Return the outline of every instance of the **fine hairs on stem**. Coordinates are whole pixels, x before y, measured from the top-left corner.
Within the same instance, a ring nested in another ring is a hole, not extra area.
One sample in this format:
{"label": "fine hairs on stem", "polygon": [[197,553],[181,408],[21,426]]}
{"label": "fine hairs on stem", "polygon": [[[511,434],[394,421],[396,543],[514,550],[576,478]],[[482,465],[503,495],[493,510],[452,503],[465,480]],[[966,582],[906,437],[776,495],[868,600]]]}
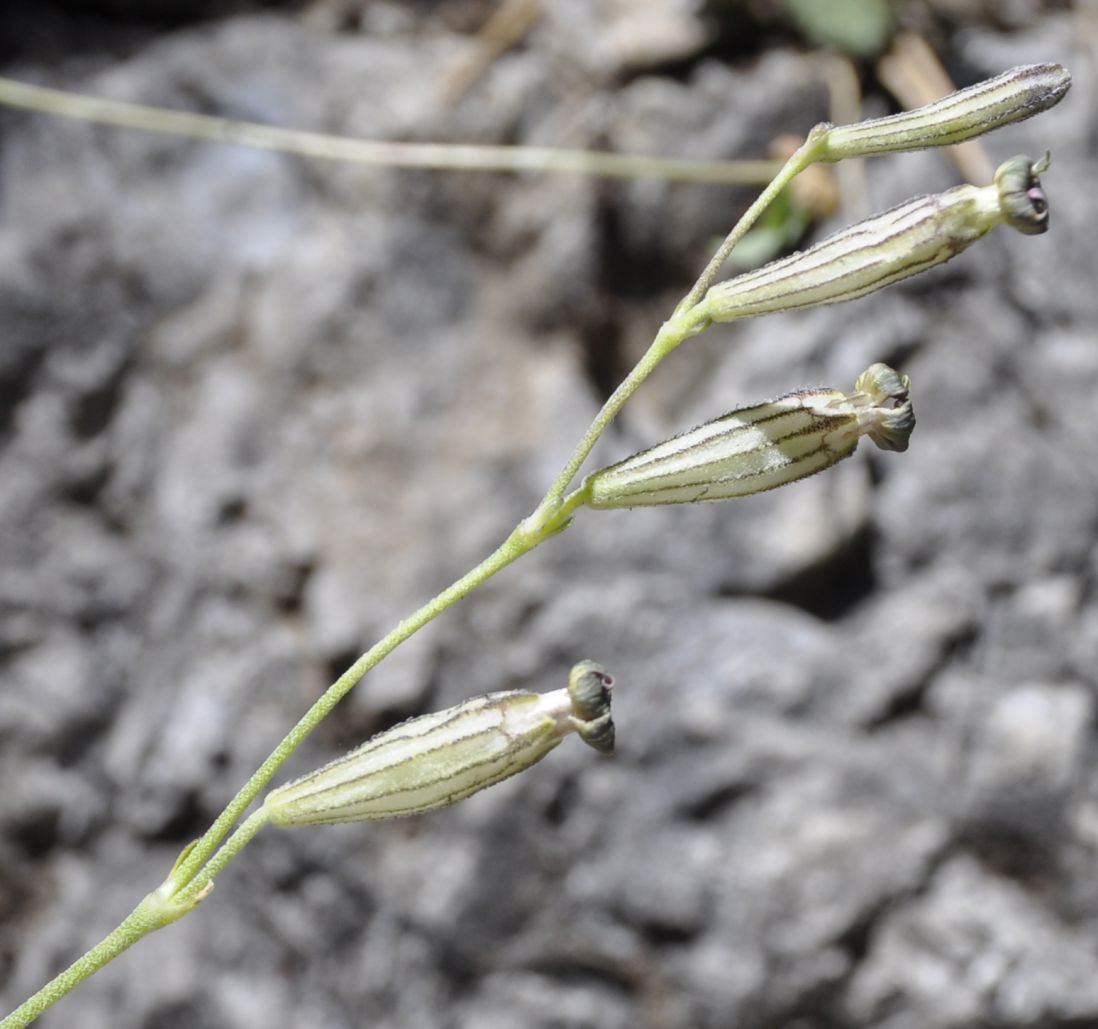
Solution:
{"label": "fine hairs on stem", "polygon": [[[1057,104],[1070,86],[1070,76],[1060,65],[1042,64],[1017,68],[916,111],[846,126],[818,125],[783,167],[728,165],[725,173],[769,182],[659,331],[647,352],[604,404],[539,504],[486,559],[409,616],[362,655],[307,711],[227,805],[206,833],[183,851],[163,882],[144,897],[118,927],[0,1022],[0,1029],[24,1026],[142,937],[190,913],[213,891],[215,880],[262,829],[387,818],[444,807],[535,764],[573,733],[604,755],[613,751],[615,736],[610,707],[613,678],[602,666],[584,659],[573,668],[566,685],[546,694],[486,691],[452,708],[397,725],[321,769],[273,790],[248,814],[286,760],[364,675],[414,633],[508,565],[569,527],[579,511],[720,500],[776,488],[822,470],[852,454],[864,434],[885,450],[904,451],[914,425],[911,382],[898,371],[875,363],[845,392],[840,389],[803,390],[736,410],[592,473],[572,486],[594,446],[632,394],[668,355],[712,324],[800,307],[849,301],[951,259],[1003,223],[1029,235],[1048,229],[1048,205],[1039,180],[1049,161],[1017,157],[1002,164],[992,186],[963,185],[933,196],[916,198],[840,232],[806,250],[725,282],[715,282],[731,250],[774,198],[810,164],[952,144],[1029,117]],[[393,145],[344,140],[89,98],[1,80],[0,102],[50,114],[329,158],[424,167],[553,168],[605,175],[668,174],[690,177],[686,162],[648,161],[647,170],[609,155],[554,154],[499,148],[409,148],[383,163]]]}

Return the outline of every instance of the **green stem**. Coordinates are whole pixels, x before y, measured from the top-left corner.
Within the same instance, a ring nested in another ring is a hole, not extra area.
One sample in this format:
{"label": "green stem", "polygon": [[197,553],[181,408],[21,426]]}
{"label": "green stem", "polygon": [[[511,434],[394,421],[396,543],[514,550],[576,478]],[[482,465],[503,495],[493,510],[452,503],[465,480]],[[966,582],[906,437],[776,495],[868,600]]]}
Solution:
{"label": "green stem", "polygon": [[0,103],[17,108],[94,123],[293,154],[307,158],[349,162],[367,166],[511,172],[555,172],[614,178],[653,178],[673,181],[730,185],[763,185],[778,171],[778,162],[769,160],[704,161],[542,147],[363,140],[104,99],[0,78]]}
{"label": "green stem", "polygon": [[791,181],[819,158],[826,144],[828,125],[820,124],[811,131],[806,141],[783,165],[777,175],[733,227],[689,292],[677,306],[671,319],[664,323],[655,340],[626,378],[604,403],[534,516],[535,521],[553,511],[602,434],[636,390],[665,358],[685,340],[705,330],[710,322],[698,306],[734,248],[765,210]]}
{"label": "green stem", "polygon": [[728,259],[733,249],[766,209],[796,176],[818,160],[825,149],[829,126],[825,123],[816,126],[811,130],[805,142],[789,158],[775,177],[738,221],[714,254],[694,285],[675,310],[675,316],[692,309],[699,303]]}
{"label": "green stem", "polygon": [[538,545],[552,530],[528,532],[520,528],[486,559],[399,624],[359,658],[334,682],[287,734],[221,813],[211,827],[178,864],[169,877],[176,890],[182,890],[194,881],[244,811],[301,743],[360,680],[394,649],[482,583]]}
{"label": "green stem", "polygon": [[219,847],[240,816],[298,746],[351,688],[393,649],[478,586],[565,526],[571,513],[584,502],[585,494],[579,489],[560,506],[555,518],[545,520],[533,531],[520,527],[491,555],[401,623],[359,658],[310,708],[230,802],[204,836],[185,851],[163,884],[149,895],[115,930],[0,1022],[0,1029],[22,1029],[67,993],[144,936],[192,911],[209,893],[216,878],[267,823],[268,815],[262,808],[256,811]]}
{"label": "green stem", "polygon": [[[0,1022],[0,1029],[20,1029],[30,1024],[60,999],[143,937],[179,919],[195,908],[213,890],[212,881],[192,895],[183,898],[171,896],[166,883],[146,896],[131,913],[109,934]],[[247,830],[252,836],[262,825],[248,826],[247,822],[241,829],[241,836]]]}
{"label": "green stem", "polygon": [[[262,828],[269,823],[269,815],[266,809],[261,807],[247,818],[217,850],[195,878],[174,896],[178,902],[195,906],[206,896],[214,881]],[[168,882],[172,882],[170,876]]]}
{"label": "green stem", "polygon": [[627,376],[605,402],[574,451],[563,470],[532,517],[535,521],[556,509],[570,484],[602,434],[627,401],[663,359],[689,337],[703,331],[706,326],[691,318],[688,312],[664,323],[653,343]]}
{"label": "green stem", "polygon": [[0,1022],[0,1029],[18,1029],[31,1023],[58,1000],[143,937],[189,913],[211,892],[214,880],[268,822],[268,813],[261,808],[245,820],[205,866],[198,877],[181,892],[173,889],[171,877],[159,888],[145,898],[126,919],[107,936]]}
{"label": "green stem", "polygon": [[[632,371],[605,402],[563,470],[532,515],[523,521],[494,553],[399,624],[358,659],[308,710],[234,797],[203,836],[184,851],[164,883],[146,898],[116,929],[1,1022],[0,1029],[15,1029],[29,1024],[55,1002],[142,937],[190,912],[208,895],[216,878],[267,823],[267,813],[260,808],[234,830],[242,815],[294,751],[356,684],[394,649],[467,594],[551,536],[566,528],[574,511],[585,503],[589,494],[584,484],[567,496],[565,492],[596,443],[621,408],[664,358],[689,338],[703,331],[710,323],[699,303],[735,245],[786,184],[816,159],[827,129],[819,125],[732,230],[700,277]],[[285,143],[281,130],[249,125],[245,138],[237,132],[242,125],[196,115],[173,114],[175,128],[165,128],[164,112],[81,97],[83,108],[53,106],[64,95],[31,87],[21,87],[38,93],[38,109],[96,120],[269,146]],[[12,102],[11,83],[0,80],[0,101]],[[297,152],[334,157],[336,152],[299,148]],[[124,121],[119,109],[128,109]]]}
{"label": "green stem", "polygon": [[30,1024],[58,1000],[116,957],[138,940],[161,926],[154,913],[147,908],[147,897],[117,928],[0,1022],[0,1029],[20,1029]]}

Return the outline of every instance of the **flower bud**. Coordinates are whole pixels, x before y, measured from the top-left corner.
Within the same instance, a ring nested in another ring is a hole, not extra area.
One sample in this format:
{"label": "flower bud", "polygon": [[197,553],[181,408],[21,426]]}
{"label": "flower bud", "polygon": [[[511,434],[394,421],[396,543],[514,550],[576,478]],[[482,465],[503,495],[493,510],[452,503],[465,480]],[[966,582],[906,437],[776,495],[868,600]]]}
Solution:
{"label": "flower bud", "polygon": [[1048,221],[1048,205],[1037,174],[1048,166],[1047,159],[1035,164],[1022,155],[1008,161],[998,169],[993,186],[960,185],[943,193],[914,198],[884,213],[843,229],[812,247],[712,286],[698,307],[711,322],[725,322],[799,307],[840,302],[857,298],[945,262],[957,255],[1003,221],[1026,233],[1044,231]]}
{"label": "flower bud", "polygon": [[845,126],[827,127],[820,135],[818,159],[832,162],[848,158],[914,150],[962,142],[1011,123],[1023,120],[1050,108],[1060,101],[1071,86],[1071,75],[1060,64],[1047,63],[1016,67],[998,76],[953,93],[928,105],[906,112]]}
{"label": "flower bud", "polygon": [[858,377],[852,394],[832,389],[804,390],[733,412],[588,476],[584,483],[587,507],[603,509],[729,499],[769,490],[825,469],[853,453],[861,436],[867,434],[884,450],[905,451],[914,423],[908,378],[881,364],[875,364]]}
{"label": "flower bud", "polygon": [[572,668],[568,687],[544,694],[516,691],[499,692],[477,697],[446,710],[410,719],[372,738],[362,746],[314,772],[271,792],[263,801],[270,823],[284,827],[391,818],[448,806],[533,765],[553,749],[572,731],[601,753],[613,752],[614,730],[610,709],[611,676],[598,664],[586,660]]}

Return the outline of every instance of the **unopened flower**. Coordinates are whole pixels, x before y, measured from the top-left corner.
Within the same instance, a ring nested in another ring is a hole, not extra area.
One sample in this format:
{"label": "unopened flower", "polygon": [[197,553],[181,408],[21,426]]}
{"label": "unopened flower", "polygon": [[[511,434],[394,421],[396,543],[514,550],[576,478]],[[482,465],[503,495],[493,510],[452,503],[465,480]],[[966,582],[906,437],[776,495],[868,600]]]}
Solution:
{"label": "unopened flower", "polygon": [[845,126],[827,126],[821,134],[817,159],[831,161],[954,144],[976,137],[1005,125],[1031,117],[1057,104],[1071,86],[1071,76],[1060,64],[1044,63],[1016,67],[996,77],[955,92],[937,101],[914,110]]}
{"label": "unopened flower", "polygon": [[601,509],[720,500],[766,491],[823,470],[853,453],[862,435],[868,435],[884,450],[905,451],[914,423],[909,379],[883,364],[874,364],[859,377],[851,394],[832,389],[812,389],[795,392],[755,406],[739,409],[588,476],[584,483],[587,507]]}
{"label": "unopened flower", "polygon": [[962,185],[939,194],[914,198],[886,212],[843,229],[810,248],[712,286],[697,308],[710,322],[724,322],[811,305],[834,303],[854,299],[950,260],[1003,221],[1025,233],[1043,232],[1048,225],[1048,204],[1037,175],[1048,167],[1048,156],[1036,163],[1021,155],[1006,162],[997,171],[994,184],[984,187]]}
{"label": "unopened flower", "polygon": [[1040,161],[1032,163],[1024,156],[1015,157],[1002,164],[996,171],[994,182],[1000,198],[1000,205],[1006,222],[1022,234],[1043,234],[1049,228],[1049,208],[1047,198],[1041,186],[1039,175],[1048,169],[1052,159],[1047,151]]}
{"label": "unopened flower", "polygon": [[597,663],[585,660],[571,670],[568,687],[544,694],[519,691],[500,692],[476,697],[443,711],[410,719],[372,738],[362,746],[314,772],[271,792],[263,801],[270,823],[284,827],[390,818],[433,810],[457,802],[538,762],[574,730],[592,747],[606,754],[614,749],[614,730],[610,707],[611,676]]}

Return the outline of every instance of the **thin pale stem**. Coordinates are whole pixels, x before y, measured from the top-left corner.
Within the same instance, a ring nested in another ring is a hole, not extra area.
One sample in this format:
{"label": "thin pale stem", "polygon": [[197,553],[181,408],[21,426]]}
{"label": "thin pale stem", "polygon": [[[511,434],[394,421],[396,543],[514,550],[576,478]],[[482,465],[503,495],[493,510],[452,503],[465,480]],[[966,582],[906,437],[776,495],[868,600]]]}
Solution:
{"label": "thin pale stem", "polygon": [[685,340],[703,331],[710,324],[698,306],[736,245],[783,189],[801,172],[816,161],[827,132],[827,125],[821,125],[813,129],[805,143],[787,160],[773,180],[739,220],[720,246],[694,285],[677,307],[671,319],[664,323],[652,345],[603,405],[532,519],[538,520],[558,504],[598,440],[631,396],[665,358]]}
{"label": "thin pale stem", "polygon": [[93,947],[0,1022],[0,1029],[20,1029],[30,1024],[57,1001],[140,939],[165,924],[145,899],[123,922],[99,943]]}
{"label": "thin pale stem", "polygon": [[195,878],[177,895],[177,901],[184,904],[191,902],[196,903],[204,897],[214,881],[228,865],[251,841],[258,832],[269,823],[269,815],[265,808],[261,807],[250,815],[217,850]]}
{"label": "thin pale stem", "polygon": [[686,329],[688,318],[666,321],[656,338],[635,366],[604,403],[560,474],[532,518],[538,520],[547,512],[554,511],[589,454],[605,430],[627,401],[664,358],[693,333]]}
{"label": "thin pale stem", "polygon": [[267,812],[261,808],[243,822],[206,865],[199,876],[184,890],[175,895],[170,888],[171,880],[145,898],[131,914],[110,934],[42,988],[0,1023],[0,1029],[16,1029],[30,1024],[58,1000],[143,937],[181,917],[196,907],[212,889],[213,881],[268,822]]}
{"label": "thin pale stem", "polygon": [[30,1024],[59,999],[112,960],[146,934],[158,928],[139,907],[110,934],[16,1009],[0,1023],[0,1029],[19,1029]]}
{"label": "thin pale stem", "polygon": [[294,154],[307,158],[349,162],[369,166],[510,172],[555,172],[614,178],[654,178],[684,182],[732,185],[762,185],[769,181],[781,165],[773,161],[697,161],[546,147],[376,141],[317,133],[99,98],[0,78],[0,103],[26,110],[95,123]]}
{"label": "thin pale stem", "polygon": [[[813,160],[806,144],[783,166],[777,178],[743,216],[671,320],[665,323],[649,349],[602,407],[564,469],[539,506],[493,554],[398,625],[370,649],[324,692],[232,799],[204,836],[186,850],[163,885],[147,897],[120,926],[0,1023],[0,1029],[26,1026],[56,1001],[143,936],[191,911],[211,891],[215,879],[267,823],[266,811],[256,811],[233,831],[243,814],[294,751],[356,684],[395,648],[482,583],[569,524],[572,513],[588,499],[584,485],[566,496],[565,492],[595,444],[628,399],[667,355],[709,323],[696,306],[736,243],[781,189]],[[84,119],[280,149],[311,155],[348,160],[347,153],[361,146],[391,148],[407,144],[369,144],[205,117],[79,97],[0,79],[0,101],[13,103],[12,86],[22,91],[22,106]],[[583,169],[592,174],[619,174],[605,170],[592,172],[589,163]],[[398,163],[371,159],[368,163]],[[426,166],[455,167],[452,163]]]}
{"label": "thin pale stem", "polygon": [[189,912],[209,893],[215,879],[269,821],[264,809],[257,810],[221,845],[244,811],[293,752],[348,691],[388,653],[468,593],[566,525],[569,514],[585,499],[579,490],[560,508],[559,517],[533,534],[517,529],[493,554],[398,625],[353,664],[304,715],[227,806],[204,836],[186,851],[161,887],[152,893],[117,928],[0,1023],[0,1029],[17,1029],[30,1023],[63,996],[142,937]]}
{"label": "thin pale stem", "polygon": [[[168,877],[111,933],[1,1022],[0,1029],[26,1026],[69,991],[145,935],[189,913],[211,892],[215,879],[270,820],[262,807],[238,826],[241,816],[296,748],[366,674],[401,643],[489,578],[570,524],[572,513],[594,495],[590,478],[565,497],[567,489],[603,432],[634,392],[669,353],[711,323],[710,305],[702,302],[734,247],[766,208],[795,177],[814,162],[952,142],[1029,115],[1059,101],[1071,80],[1060,66],[1035,66],[1006,75],[914,114],[841,128],[833,138],[827,125],[817,126],[737,223],[639,362],[604,404],[561,473],[540,504],[493,554],[402,622],[360,657],[309,709],[230,802],[204,836],[185,850]],[[595,175],[638,177],[643,175],[727,183],[768,181],[775,166],[769,162],[724,162],[708,166],[732,177],[706,178],[699,163],[536,148],[458,146],[361,141],[87,97],[0,78],[0,103],[81,120],[366,164],[449,169],[571,171]],[[730,307],[726,321],[743,313]]]}

